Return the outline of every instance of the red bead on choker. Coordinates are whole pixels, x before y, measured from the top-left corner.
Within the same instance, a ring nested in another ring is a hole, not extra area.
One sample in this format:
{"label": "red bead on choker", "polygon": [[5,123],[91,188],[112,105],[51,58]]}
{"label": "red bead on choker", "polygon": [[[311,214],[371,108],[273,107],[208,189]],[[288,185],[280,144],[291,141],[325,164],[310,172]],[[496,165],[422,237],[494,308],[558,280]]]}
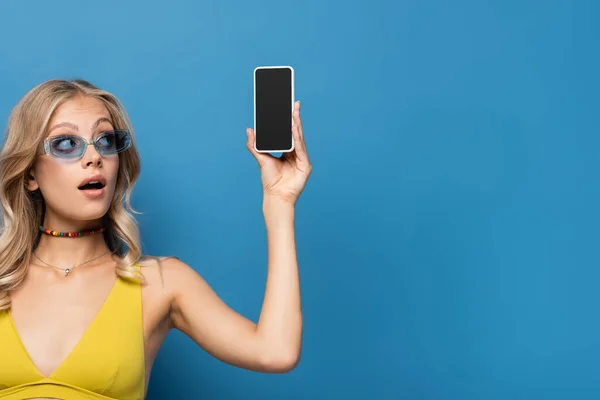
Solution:
{"label": "red bead on choker", "polygon": [[51,236],[62,237],[80,237],[92,235],[98,233],[104,232],[106,228],[103,227],[95,229],[85,230],[78,232],[63,232],[55,231],[47,229],[40,225],[39,230],[43,233]]}

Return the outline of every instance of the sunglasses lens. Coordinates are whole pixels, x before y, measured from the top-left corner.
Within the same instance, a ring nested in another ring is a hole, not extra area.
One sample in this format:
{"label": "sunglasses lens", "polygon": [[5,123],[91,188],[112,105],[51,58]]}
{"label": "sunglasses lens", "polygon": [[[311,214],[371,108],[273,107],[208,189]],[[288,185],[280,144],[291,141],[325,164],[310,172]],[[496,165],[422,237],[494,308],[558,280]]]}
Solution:
{"label": "sunglasses lens", "polygon": [[86,144],[80,137],[76,136],[70,136],[59,136],[52,139],[50,143],[50,149],[53,155],[59,158],[75,158],[80,157],[86,146]]}
{"label": "sunglasses lens", "polygon": [[96,146],[99,151],[100,152],[105,155],[114,154],[125,150],[130,147],[131,143],[129,132],[124,130],[117,130],[103,133],[96,141]]}

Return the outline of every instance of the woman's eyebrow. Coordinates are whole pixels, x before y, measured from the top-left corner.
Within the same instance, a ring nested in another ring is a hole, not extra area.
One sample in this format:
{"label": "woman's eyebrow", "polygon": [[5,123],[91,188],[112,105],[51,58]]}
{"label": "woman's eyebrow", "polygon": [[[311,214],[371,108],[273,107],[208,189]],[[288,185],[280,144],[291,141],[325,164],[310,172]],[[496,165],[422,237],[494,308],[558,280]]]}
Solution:
{"label": "woman's eyebrow", "polygon": [[[76,125],[72,123],[68,122],[62,122],[53,126],[48,132],[49,133],[58,128],[66,127],[71,129],[75,131],[75,132],[79,132],[79,127]],[[112,125],[113,124],[112,120],[106,117],[101,117],[93,124],[92,129],[93,130],[97,129],[97,128],[101,123],[106,122],[111,124]]]}

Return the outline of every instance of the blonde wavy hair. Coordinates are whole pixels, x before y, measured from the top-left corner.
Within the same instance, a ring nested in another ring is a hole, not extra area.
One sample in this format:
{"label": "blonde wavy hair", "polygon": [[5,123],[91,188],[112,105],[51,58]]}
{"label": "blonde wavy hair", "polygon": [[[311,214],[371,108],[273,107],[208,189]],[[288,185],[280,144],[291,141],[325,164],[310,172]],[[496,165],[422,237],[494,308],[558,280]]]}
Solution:
{"label": "blonde wavy hair", "polygon": [[109,111],[116,129],[129,129],[133,142],[130,148],[119,154],[120,161],[114,197],[107,213],[104,217],[106,230],[103,235],[117,265],[116,270],[118,276],[143,282],[143,275],[134,267],[142,258],[138,227],[133,215],[138,213],[132,207],[130,202],[131,192],[140,172],[140,161],[130,120],[122,105],[114,95],[83,80],[49,80],[31,89],[17,104],[10,115],[2,149],[0,153],[0,310],[10,308],[10,291],[18,286],[25,278],[33,252],[40,239],[39,227],[43,221],[45,205],[39,189],[33,192],[26,189],[30,170],[33,166],[38,147],[46,135],[47,125],[56,109],[68,100],[81,95],[101,100]]}

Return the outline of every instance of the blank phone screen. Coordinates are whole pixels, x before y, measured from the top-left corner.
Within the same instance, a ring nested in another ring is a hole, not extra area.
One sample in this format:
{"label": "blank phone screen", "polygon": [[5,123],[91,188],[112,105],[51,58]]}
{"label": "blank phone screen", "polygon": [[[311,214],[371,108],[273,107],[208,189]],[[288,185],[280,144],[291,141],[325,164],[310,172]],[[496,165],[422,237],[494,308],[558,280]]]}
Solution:
{"label": "blank phone screen", "polygon": [[292,94],[293,82],[292,69],[285,68],[260,68],[255,70],[255,113],[256,147],[259,151],[269,151],[274,152],[292,150]]}

